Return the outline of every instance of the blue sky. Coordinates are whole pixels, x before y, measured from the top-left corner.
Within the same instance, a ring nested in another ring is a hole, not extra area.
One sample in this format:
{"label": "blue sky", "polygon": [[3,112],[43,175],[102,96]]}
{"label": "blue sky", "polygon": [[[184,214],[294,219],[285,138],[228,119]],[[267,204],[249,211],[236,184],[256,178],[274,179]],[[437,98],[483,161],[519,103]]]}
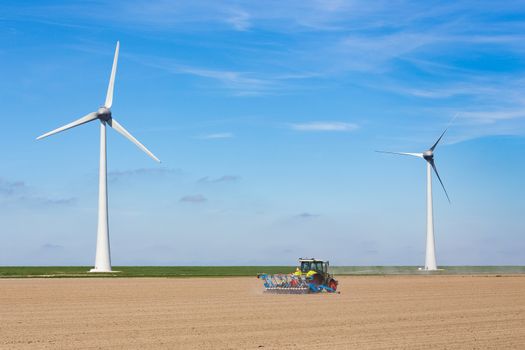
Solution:
{"label": "blue sky", "polygon": [[374,153],[378,149],[419,153],[432,145],[454,115],[458,116],[436,153],[436,163],[453,202],[450,206],[434,178],[434,208],[438,265],[525,264],[525,201],[523,152],[525,144],[525,5],[524,1],[492,2],[376,1],[205,1],[185,2],[136,0],[132,1],[25,1],[7,1],[0,3],[0,99],[2,114],[0,185],[0,265],[93,264],[95,248],[99,143],[97,123],[91,123],[38,142],[35,137],[96,109],[104,100],[116,40],[122,42],[112,115],[164,162],[159,166],[117,133],[108,130],[110,232],[113,264],[293,264],[299,256],[324,257],[339,265],[420,265],[424,263],[425,217],[425,163],[421,160]]}

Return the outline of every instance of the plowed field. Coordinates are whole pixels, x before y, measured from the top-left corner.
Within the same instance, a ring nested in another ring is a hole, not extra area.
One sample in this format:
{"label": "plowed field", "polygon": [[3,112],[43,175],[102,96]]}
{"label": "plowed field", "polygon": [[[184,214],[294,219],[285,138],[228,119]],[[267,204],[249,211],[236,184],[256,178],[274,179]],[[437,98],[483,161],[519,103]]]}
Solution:
{"label": "plowed field", "polygon": [[525,276],[360,276],[339,278],[341,294],[301,295],[270,295],[262,293],[262,283],[255,278],[119,278],[0,279],[0,349],[37,349],[44,348],[77,349],[83,348],[98,349],[384,349],[525,349]]}

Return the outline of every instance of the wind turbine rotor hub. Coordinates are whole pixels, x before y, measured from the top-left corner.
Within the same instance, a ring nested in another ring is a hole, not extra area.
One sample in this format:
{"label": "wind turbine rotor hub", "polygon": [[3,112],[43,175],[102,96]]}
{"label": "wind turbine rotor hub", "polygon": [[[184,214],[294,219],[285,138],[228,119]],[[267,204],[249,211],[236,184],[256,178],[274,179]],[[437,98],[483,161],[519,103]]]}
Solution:
{"label": "wind turbine rotor hub", "polygon": [[429,150],[428,150],[424,152],[423,153],[423,157],[425,160],[429,160],[433,159],[433,151]]}
{"label": "wind turbine rotor hub", "polygon": [[99,119],[107,122],[108,121],[111,119],[111,110],[105,107],[100,107],[97,112],[97,116]]}

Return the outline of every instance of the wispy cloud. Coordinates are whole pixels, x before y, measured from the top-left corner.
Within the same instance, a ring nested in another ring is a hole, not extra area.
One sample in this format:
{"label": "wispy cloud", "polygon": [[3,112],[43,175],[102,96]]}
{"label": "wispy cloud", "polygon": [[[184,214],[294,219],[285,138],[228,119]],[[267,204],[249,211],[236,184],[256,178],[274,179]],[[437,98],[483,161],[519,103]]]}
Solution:
{"label": "wispy cloud", "polygon": [[238,95],[253,95],[261,93],[271,88],[274,83],[272,81],[254,77],[254,74],[249,72],[244,72],[225,70],[217,70],[198,68],[186,66],[178,66],[178,73],[192,75],[204,78],[214,79],[222,83],[224,87],[235,90]]}
{"label": "wispy cloud", "polygon": [[46,243],[40,246],[42,247],[39,247],[43,250],[50,250],[52,251],[61,250],[65,248],[61,245],[50,243]]}
{"label": "wispy cloud", "polygon": [[63,198],[51,196],[46,196],[39,193],[34,189],[26,185],[24,181],[11,181],[0,178],[0,198],[7,202],[18,203],[32,205],[42,205],[46,206],[63,205],[71,205],[77,203],[77,198],[75,197]]}
{"label": "wispy cloud", "polygon": [[230,23],[234,29],[235,29],[239,31],[244,31],[248,30],[251,26],[250,20],[250,16],[246,11],[240,10],[233,10],[231,16],[227,17],[226,22]]}
{"label": "wispy cloud", "polygon": [[[186,63],[180,58],[164,56],[151,56],[140,54],[127,54],[128,58],[142,65],[162,70],[171,74],[186,75],[207,80],[206,89],[211,90],[223,90],[234,96],[241,97],[247,97],[274,94],[292,89],[309,89],[301,82],[304,80],[321,78],[326,74],[315,71],[303,69],[296,66],[287,67],[281,64],[275,65],[276,55],[281,55],[280,49],[262,48],[256,46],[250,49],[252,55],[261,52],[260,56],[253,57],[253,63],[248,65],[251,69],[238,69],[224,68],[217,64],[209,65],[194,62]],[[234,50],[243,50],[241,46]],[[268,53],[275,52],[268,58]],[[288,56],[287,59],[295,59]]]}
{"label": "wispy cloud", "polygon": [[291,129],[298,131],[311,131],[342,132],[346,132],[353,131],[358,129],[358,125],[353,123],[339,122],[334,121],[330,122],[317,122],[313,121],[315,122],[299,123],[290,124]]}
{"label": "wispy cloud", "polygon": [[525,106],[520,107],[522,108],[503,109],[487,111],[488,110],[469,111],[465,111],[461,113],[462,118],[482,124],[492,124],[498,121],[505,120],[521,119],[525,119]]}
{"label": "wispy cloud", "polygon": [[236,175],[226,175],[216,178],[212,178],[207,176],[202,178],[198,180],[198,183],[213,183],[232,182],[236,182],[240,180],[240,177]]}
{"label": "wispy cloud", "polygon": [[179,201],[181,202],[192,203],[203,203],[207,201],[207,198],[200,194],[196,194],[198,195],[188,195],[181,197]]}
{"label": "wispy cloud", "polygon": [[253,96],[268,93],[278,88],[278,81],[266,78],[260,73],[245,71],[238,71],[225,69],[206,67],[199,67],[182,63],[172,58],[163,57],[147,56],[136,54],[129,54],[129,58],[143,65],[163,70],[173,74],[178,74],[189,75],[200,78],[212,80],[219,83],[221,88],[229,90],[236,96]]}
{"label": "wispy cloud", "polygon": [[459,113],[459,120],[454,123],[453,129],[457,129],[447,138],[446,143],[452,144],[488,136],[516,136],[525,135],[525,103],[514,106],[489,105],[485,108],[481,107],[475,107],[464,110]]}
{"label": "wispy cloud", "polygon": [[[427,67],[428,62],[421,63],[419,60],[416,64],[425,66],[426,71],[421,79],[412,79],[408,81],[388,79],[371,83],[371,87],[409,98],[416,103],[410,108],[428,120],[434,118],[442,122],[457,113],[459,117],[445,143],[455,143],[488,136],[513,135],[525,135],[525,98],[522,93],[525,86],[525,80],[521,73],[514,74],[495,72],[489,72],[481,73],[470,70],[456,69],[438,64]],[[433,78],[428,78],[429,73]]]}
{"label": "wispy cloud", "polygon": [[295,216],[302,219],[308,219],[318,217],[321,215],[317,214],[313,214],[308,212],[304,212],[297,215]]}
{"label": "wispy cloud", "polygon": [[217,133],[205,134],[198,137],[200,139],[222,139],[233,138],[234,136],[234,134],[230,132],[225,132],[221,133]]}
{"label": "wispy cloud", "polygon": [[23,181],[10,181],[0,178],[0,194],[8,196],[19,194],[25,190],[28,189]]}
{"label": "wispy cloud", "polygon": [[[83,26],[95,24],[104,27],[117,27],[122,31],[158,33],[156,37],[163,47],[176,43],[181,50],[198,50],[199,55],[168,55],[163,48],[163,55],[123,53],[127,59],[174,74],[191,76],[199,87],[238,96],[253,96],[296,92],[309,86],[319,89],[325,84],[343,84],[350,81],[353,86],[364,87],[424,99],[440,99],[467,98],[453,105],[467,112],[466,117],[472,120],[487,120],[492,118],[482,113],[484,109],[499,116],[517,114],[506,106],[479,106],[478,101],[501,87],[508,91],[523,74],[520,64],[525,52],[525,22],[517,20],[525,15],[521,2],[501,2],[496,6],[489,2],[458,1],[446,4],[399,0],[393,8],[391,1],[381,0],[373,2],[332,0],[249,2],[245,1],[221,2],[210,0],[181,3],[175,6],[169,0],[135,0],[126,2],[97,1],[89,4],[22,5],[4,6],[3,16],[8,19],[31,21],[65,22]],[[478,85],[479,77],[489,74],[495,79]],[[504,123],[521,117],[497,118],[497,123]],[[321,131],[313,126],[304,128],[299,125],[299,131]],[[185,39],[174,41],[174,36],[192,38],[189,44]],[[216,40],[226,34],[236,40]],[[336,128],[328,128],[323,131],[343,131]],[[198,60],[201,56],[215,58]],[[514,73],[507,77],[504,71]],[[260,36],[256,33],[272,33]],[[428,82],[438,83],[432,87]]]}
{"label": "wispy cloud", "polygon": [[33,203],[37,202],[36,203],[48,205],[71,205],[75,204],[79,201],[76,197],[62,198],[43,197],[39,196],[36,196],[34,197],[21,197],[21,200],[25,200]]}
{"label": "wispy cloud", "polygon": [[158,167],[153,167],[151,168],[141,168],[125,170],[116,170],[108,172],[108,177],[110,181],[115,181],[123,178],[137,176],[155,176],[168,175],[181,174],[181,169]]}

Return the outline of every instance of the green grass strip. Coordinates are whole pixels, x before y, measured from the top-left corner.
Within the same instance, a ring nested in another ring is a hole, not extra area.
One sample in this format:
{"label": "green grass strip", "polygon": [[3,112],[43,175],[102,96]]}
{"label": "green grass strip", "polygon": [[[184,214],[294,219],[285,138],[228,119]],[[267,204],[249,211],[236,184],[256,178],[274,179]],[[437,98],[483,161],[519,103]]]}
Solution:
{"label": "green grass strip", "polygon": [[[255,276],[259,273],[292,273],[296,268],[292,266],[114,266],[113,269],[119,272],[109,273],[89,273],[91,266],[0,266],[0,278],[15,278],[34,277],[45,278],[84,277],[88,278],[97,277],[216,277]],[[431,272],[421,271],[415,266],[335,266],[330,269],[336,276],[347,275],[473,275],[494,275],[525,274],[525,266],[443,266],[440,270]]]}

